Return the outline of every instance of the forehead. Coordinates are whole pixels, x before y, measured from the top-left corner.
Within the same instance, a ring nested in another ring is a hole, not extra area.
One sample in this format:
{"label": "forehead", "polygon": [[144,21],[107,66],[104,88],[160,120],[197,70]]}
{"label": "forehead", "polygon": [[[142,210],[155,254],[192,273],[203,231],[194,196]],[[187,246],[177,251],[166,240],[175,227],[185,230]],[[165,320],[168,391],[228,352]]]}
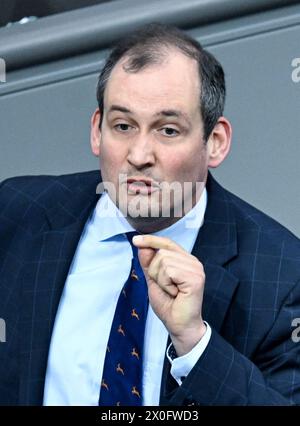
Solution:
{"label": "forehead", "polygon": [[107,84],[104,96],[104,105],[106,109],[113,104],[135,107],[140,111],[144,109],[148,112],[154,112],[158,108],[163,108],[168,109],[172,108],[182,110],[187,113],[199,108],[200,82],[197,62],[174,49],[158,64],[151,64],[136,72],[125,71],[124,67],[129,59],[126,57],[120,60],[113,69]]}

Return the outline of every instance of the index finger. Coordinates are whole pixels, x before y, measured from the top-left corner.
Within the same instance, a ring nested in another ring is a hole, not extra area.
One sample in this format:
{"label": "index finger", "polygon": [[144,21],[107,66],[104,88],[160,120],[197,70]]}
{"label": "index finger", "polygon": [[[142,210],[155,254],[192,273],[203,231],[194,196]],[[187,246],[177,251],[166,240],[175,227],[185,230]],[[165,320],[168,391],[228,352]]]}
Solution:
{"label": "index finger", "polygon": [[136,247],[141,248],[165,249],[173,251],[181,252],[185,252],[185,251],[180,245],[176,243],[172,240],[170,238],[157,236],[146,234],[147,235],[142,235],[134,236],[132,240],[132,241]]}

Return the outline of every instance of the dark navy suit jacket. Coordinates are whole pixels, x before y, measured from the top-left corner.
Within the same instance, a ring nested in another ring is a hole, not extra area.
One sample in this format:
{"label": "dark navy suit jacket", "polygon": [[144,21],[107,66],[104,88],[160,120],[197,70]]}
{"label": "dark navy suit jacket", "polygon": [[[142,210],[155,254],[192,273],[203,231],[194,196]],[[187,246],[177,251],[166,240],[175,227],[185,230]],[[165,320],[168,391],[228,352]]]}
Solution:
{"label": "dark navy suit jacket", "polygon": [[[300,241],[276,222],[222,188],[209,176],[207,185],[208,203],[204,222],[192,252],[204,264],[206,278],[202,317],[212,326],[212,337],[204,353],[179,388],[169,374],[169,364],[165,361],[163,372],[160,403],[173,405],[280,405],[300,403],[300,344],[292,341],[292,320],[300,317]],[[41,405],[51,336],[58,305],[72,259],[85,223],[97,201],[96,188],[101,179],[98,171],[56,177],[48,176],[13,178],[3,182],[0,187],[0,317],[6,321],[6,343],[0,343],[0,405]]]}

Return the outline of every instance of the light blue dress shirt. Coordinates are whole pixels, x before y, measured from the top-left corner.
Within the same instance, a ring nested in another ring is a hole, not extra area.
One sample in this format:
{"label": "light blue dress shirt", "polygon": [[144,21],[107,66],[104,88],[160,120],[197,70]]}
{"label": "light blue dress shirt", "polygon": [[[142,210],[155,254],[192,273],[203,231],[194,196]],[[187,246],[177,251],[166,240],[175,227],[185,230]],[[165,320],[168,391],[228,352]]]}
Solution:
{"label": "light blue dress shirt", "polygon": [[[119,294],[129,275],[132,255],[132,249],[124,233],[134,230],[105,192],[98,202],[92,215],[86,224],[77,248],[65,285],[56,316],[50,347],[44,391],[44,405],[81,405],[90,406],[98,404],[104,359],[111,326]],[[145,334],[143,385],[144,405],[159,405],[159,400],[162,372],[168,336],[168,331],[149,305]],[[170,238],[179,244],[187,251],[191,252],[204,217],[207,200],[206,188],[204,190],[199,201],[186,215],[171,226],[153,234]],[[207,346],[212,331],[207,323],[207,330],[200,342],[187,354],[172,361],[170,357],[171,373],[180,385],[182,376],[186,376],[195,364]]]}

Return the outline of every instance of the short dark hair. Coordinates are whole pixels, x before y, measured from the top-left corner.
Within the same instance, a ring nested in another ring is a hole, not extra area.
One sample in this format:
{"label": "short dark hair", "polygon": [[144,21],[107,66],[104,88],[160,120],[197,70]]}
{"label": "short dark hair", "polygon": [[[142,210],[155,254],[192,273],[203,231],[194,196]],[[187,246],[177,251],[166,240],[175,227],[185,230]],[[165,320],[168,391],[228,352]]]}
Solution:
{"label": "short dark hair", "polygon": [[226,93],[224,73],[223,69],[221,65],[214,56],[203,48],[200,43],[176,27],[159,23],[153,23],[142,26],[121,39],[114,47],[106,61],[98,79],[97,90],[97,100],[101,115],[100,127],[101,126],[104,104],[104,93],[108,79],[114,67],[120,59],[126,56],[129,59],[125,69],[128,72],[137,72],[146,66],[161,62],[162,58],[168,53],[166,48],[170,47],[174,47],[178,49],[187,56],[197,61],[199,73],[201,91],[200,96],[200,109],[203,121],[204,129],[204,139],[207,140],[219,118],[223,113]]}

